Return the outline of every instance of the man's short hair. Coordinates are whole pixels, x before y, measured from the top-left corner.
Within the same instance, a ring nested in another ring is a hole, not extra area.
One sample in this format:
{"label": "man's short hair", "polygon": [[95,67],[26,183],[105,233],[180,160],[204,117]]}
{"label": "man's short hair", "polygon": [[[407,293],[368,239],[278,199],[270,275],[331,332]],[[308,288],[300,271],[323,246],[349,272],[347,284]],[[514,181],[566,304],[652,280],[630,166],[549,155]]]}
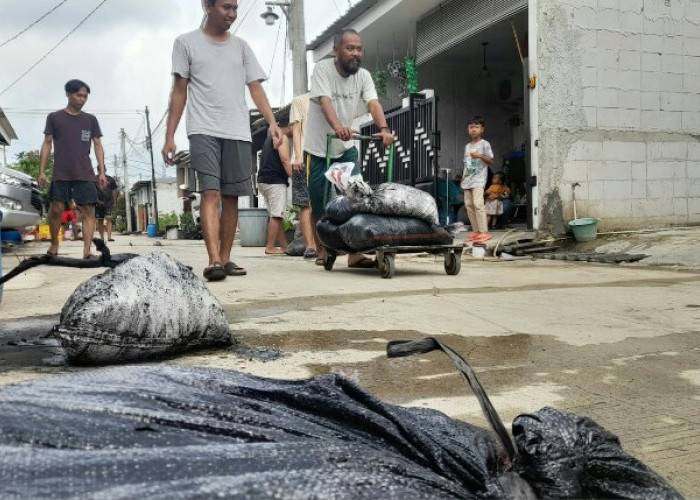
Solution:
{"label": "man's short hair", "polygon": [[339,48],[342,44],[345,34],[350,33],[359,36],[359,33],[355,30],[351,28],[343,28],[336,33],[333,38],[333,48]]}
{"label": "man's short hair", "polygon": [[73,94],[77,92],[84,87],[89,95],[91,91],[90,88],[85,82],[77,79],[72,79],[65,84],[64,88],[66,93]]}
{"label": "man's short hair", "polygon": [[485,123],[484,119],[480,116],[475,116],[469,120],[467,124],[467,126],[474,124],[480,125],[484,127],[485,127]]}
{"label": "man's short hair", "polygon": [[211,7],[215,7],[216,3],[217,0],[208,0],[208,2]]}

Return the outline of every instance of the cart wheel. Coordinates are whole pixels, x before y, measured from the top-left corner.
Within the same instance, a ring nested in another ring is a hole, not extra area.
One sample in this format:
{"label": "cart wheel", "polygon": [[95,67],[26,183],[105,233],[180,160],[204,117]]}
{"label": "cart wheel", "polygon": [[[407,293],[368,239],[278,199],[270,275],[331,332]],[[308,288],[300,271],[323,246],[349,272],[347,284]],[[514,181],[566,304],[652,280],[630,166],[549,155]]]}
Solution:
{"label": "cart wheel", "polygon": [[391,254],[385,254],[383,260],[380,264],[379,270],[380,270],[381,277],[387,279],[391,279],[394,275],[395,271],[395,267],[394,256]]}
{"label": "cart wheel", "polygon": [[455,275],[459,274],[461,267],[461,255],[457,255],[454,251],[449,251],[445,253],[444,264],[445,270],[447,275]]}
{"label": "cart wheel", "polygon": [[333,268],[337,255],[334,253],[328,252],[327,256],[324,263],[324,269],[327,271],[331,271]]}

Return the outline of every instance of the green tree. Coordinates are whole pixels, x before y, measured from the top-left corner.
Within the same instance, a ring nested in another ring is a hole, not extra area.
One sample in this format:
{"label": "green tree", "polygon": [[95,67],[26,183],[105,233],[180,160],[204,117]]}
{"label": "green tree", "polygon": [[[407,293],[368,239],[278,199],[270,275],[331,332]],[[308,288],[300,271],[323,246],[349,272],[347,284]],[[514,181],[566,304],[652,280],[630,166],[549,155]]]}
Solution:
{"label": "green tree", "polygon": [[[16,155],[16,161],[14,164],[10,164],[9,167],[29,175],[35,179],[38,179],[40,168],[40,152],[38,151],[33,151],[21,152]],[[49,181],[42,191],[42,196],[46,199],[48,192],[51,179],[52,179],[54,163],[53,158],[53,154],[50,154],[47,163],[45,171],[48,182]]]}

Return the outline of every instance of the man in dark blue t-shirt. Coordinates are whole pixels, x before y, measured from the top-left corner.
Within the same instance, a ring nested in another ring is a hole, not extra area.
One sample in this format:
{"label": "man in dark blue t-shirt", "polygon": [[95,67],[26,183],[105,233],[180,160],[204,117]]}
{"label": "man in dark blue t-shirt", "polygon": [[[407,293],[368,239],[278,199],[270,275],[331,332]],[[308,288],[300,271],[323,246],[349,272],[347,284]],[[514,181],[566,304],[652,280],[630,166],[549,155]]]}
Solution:
{"label": "man in dark blue t-shirt", "polygon": [[74,200],[83,215],[83,258],[95,258],[90,254],[95,224],[95,205],[97,201],[97,190],[95,184],[95,175],[89,155],[93,144],[98,164],[98,186],[105,189],[107,182],[105,175],[104,152],[100,139],[102,135],[99,125],[95,116],[82,111],[90,92],[89,85],[79,80],[70,80],[64,86],[68,102],[65,108],[48,115],[44,132],[45,136],[40,152],[40,171],[37,181],[42,188],[47,184],[45,169],[53,145],[54,149],[54,168],[49,193],[50,209],[49,220],[51,243],[47,253],[53,256],[57,255],[59,246],[58,236],[61,226],[61,216],[66,207]]}

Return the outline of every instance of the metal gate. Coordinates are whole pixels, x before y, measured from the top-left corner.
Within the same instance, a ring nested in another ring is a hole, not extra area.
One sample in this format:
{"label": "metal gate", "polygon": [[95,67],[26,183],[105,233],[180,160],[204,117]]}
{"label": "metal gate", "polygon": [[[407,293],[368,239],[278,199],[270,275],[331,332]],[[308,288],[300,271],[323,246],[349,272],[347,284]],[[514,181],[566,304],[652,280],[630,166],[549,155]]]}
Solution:
{"label": "metal gate", "polygon": [[[372,186],[390,181],[414,186],[418,184],[431,183],[436,180],[438,171],[437,163],[440,146],[440,135],[438,127],[438,97],[424,98],[424,94],[410,94],[409,99],[409,106],[386,114],[387,123],[395,136],[395,148],[393,162],[393,172],[388,171],[388,151],[383,150],[380,144],[372,142],[360,142],[360,162],[362,177]],[[362,124],[360,130],[362,135],[370,135],[379,131],[373,122]]]}

